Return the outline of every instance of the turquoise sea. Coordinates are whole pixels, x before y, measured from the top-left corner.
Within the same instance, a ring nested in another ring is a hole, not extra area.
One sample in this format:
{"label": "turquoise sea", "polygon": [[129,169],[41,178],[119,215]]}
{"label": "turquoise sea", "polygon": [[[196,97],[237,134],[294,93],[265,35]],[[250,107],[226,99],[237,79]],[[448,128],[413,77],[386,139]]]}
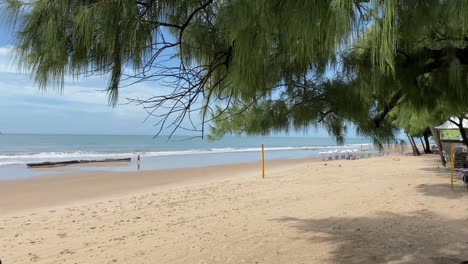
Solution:
{"label": "turquoise sea", "polygon": [[[170,138],[163,136],[156,137],[140,135],[45,135],[9,134],[0,134],[0,179],[20,176],[11,176],[12,172],[30,177],[34,172],[26,173],[26,163],[35,162],[116,158],[125,158],[130,157],[134,161],[138,154],[142,157],[141,169],[150,170],[197,167],[258,161],[260,157],[260,147],[264,143],[266,159],[286,159],[316,157],[338,153],[358,152],[361,147],[371,148],[370,140],[362,138],[351,138],[347,139],[344,146],[338,146],[332,138],[320,137],[282,137],[270,136],[266,137],[254,136],[230,136],[211,142],[205,139],[182,136],[174,136]],[[134,169],[133,165],[128,167],[115,168],[112,170],[125,170]],[[101,167],[99,169],[109,169]]]}

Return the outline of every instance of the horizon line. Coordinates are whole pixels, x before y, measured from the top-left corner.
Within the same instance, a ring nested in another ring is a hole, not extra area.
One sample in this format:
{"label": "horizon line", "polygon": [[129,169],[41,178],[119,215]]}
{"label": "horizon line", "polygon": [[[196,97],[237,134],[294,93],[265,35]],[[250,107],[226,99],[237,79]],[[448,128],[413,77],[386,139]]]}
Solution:
{"label": "horizon line", "polygon": [[[151,136],[156,138],[159,137],[168,137],[171,135],[160,135],[156,136],[153,134],[111,134],[97,133],[93,134],[89,133],[35,133],[28,132],[30,133],[21,133],[23,132],[16,133],[0,132],[0,135],[45,135],[68,136]],[[305,136],[297,135],[268,135],[264,136],[260,135],[227,135],[224,137],[279,137],[302,138],[334,138],[326,135],[316,135],[318,136],[310,135],[311,136],[303,135]],[[184,137],[188,137],[201,138],[201,136],[193,135],[172,135],[173,138],[179,136]],[[349,137],[344,138],[366,138],[354,135]],[[207,136],[202,137],[206,138]]]}

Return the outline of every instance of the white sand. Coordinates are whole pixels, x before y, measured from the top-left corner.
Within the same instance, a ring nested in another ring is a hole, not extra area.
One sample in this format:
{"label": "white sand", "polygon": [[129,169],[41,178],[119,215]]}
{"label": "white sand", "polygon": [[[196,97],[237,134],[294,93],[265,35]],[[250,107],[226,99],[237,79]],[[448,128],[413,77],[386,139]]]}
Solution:
{"label": "white sand", "polygon": [[[18,205],[22,212],[16,210],[10,195],[32,197],[23,190],[35,190],[32,186],[22,188],[11,183],[0,183],[7,185],[0,194],[0,199],[9,199],[9,206],[0,205],[5,213],[0,218],[0,257],[4,264],[17,263],[280,263],[458,263],[468,259],[468,192],[464,192],[461,181],[457,179],[454,193],[450,189],[450,174],[444,169],[438,169],[437,156],[416,157],[386,156],[388,157],[351,161],[311,162],[300,161],[267,166],[267,179],[260,179],[257,165],[229,166],[198,171],[183,170],[171,175],[177,179],[159,188],[150,175],[133,178],[148,184],[144,190],[127,179],[125,175],[114,175],[116,181],[102,181],[98,175],[55,177],[35,181],[24,181],[23,185],[39,184],[43,188],[50,188],[44,195],[45,202],[20,199]],[[94,199],[85,201],[75,193],[80,189]],[[51,202],[52,197],[63,197],[62,203]],[[94,189],[104,188],[102,196],[96,196]],[[70,197],[63,193],[60,188],[70,189]],[[95,186],[88,186],[94,177]],[[54,209],[41,208],[52,204]],[[129,190],[121,185],[127,182]],[[87,186],[94,191],[86,191]]]}

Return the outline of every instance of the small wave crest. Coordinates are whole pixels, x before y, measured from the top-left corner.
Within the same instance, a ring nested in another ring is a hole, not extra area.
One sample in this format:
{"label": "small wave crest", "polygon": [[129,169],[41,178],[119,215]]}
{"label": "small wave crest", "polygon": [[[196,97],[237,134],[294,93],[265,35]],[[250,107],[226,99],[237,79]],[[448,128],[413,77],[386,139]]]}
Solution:
{"label": "small wave crest", "polygon": [[0,161],[0,167],[13,166],[20,165],[24,165],[25,163],[26,162],[18,161]]}

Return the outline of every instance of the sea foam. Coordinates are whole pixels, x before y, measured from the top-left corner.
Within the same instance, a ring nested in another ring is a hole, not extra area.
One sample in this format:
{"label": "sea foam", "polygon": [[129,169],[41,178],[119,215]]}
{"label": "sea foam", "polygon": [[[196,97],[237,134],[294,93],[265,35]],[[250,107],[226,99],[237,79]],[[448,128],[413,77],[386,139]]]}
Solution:
{"label": "sea foam", "polygon": [[[227,147],[225,148],[193,149],[187,150],[172,150],[150,151],[140,151],[136,150],[131,152],[110,152],[88,151],[49,152],[25,153],[0,154],[0,167],[5,166],[23,165],[30,162],[62,161],[65,160],[83,160],[98,159],[135,157],[139,155],[142,157],[156,157],[173,156],[196,155],[203,155],[229,153],[254,152],[258,152],[262,149],[260,147],[250,148],[233,148]],[[359,150],[357,147],[362,146],[368,146],[371,144],[349,144],[342,146],[311,146],[289,147],[268,147],[264,148],[266,152],[273,151],[312,151],[317,152],[314,154],[324,153],[323,150],[328,150],[327,153],[346,152],[355,152]]]}

